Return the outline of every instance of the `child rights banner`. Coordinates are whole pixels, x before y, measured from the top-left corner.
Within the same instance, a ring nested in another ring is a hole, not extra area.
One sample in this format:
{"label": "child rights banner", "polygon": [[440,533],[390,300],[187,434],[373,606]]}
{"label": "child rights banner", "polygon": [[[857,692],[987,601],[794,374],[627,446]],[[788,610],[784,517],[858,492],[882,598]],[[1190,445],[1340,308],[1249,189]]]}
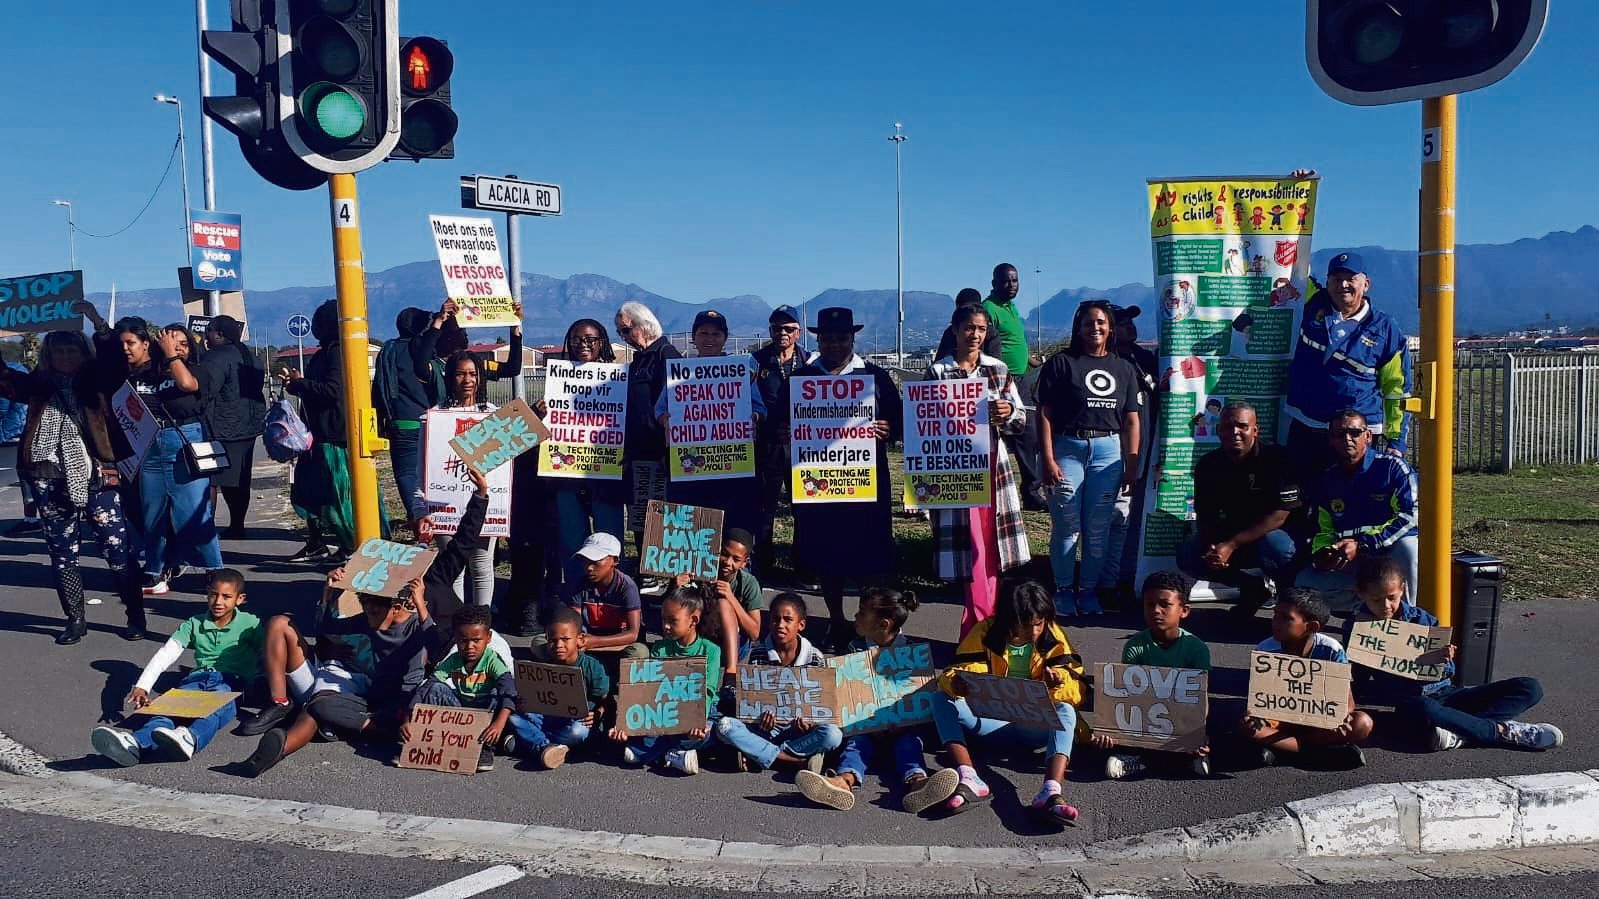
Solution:
{"label": "child rights banner", "polygon": [[550,436],[539,444],[538,474],[547,477],[605,480],[621,480],[627,397],[627,370],[624,364],[594,362],[578,364],[563,360],[550,360],[547,364],[545,398],[547,413],[544,423]]}
{"label": "child rights banner", "polygon": [[667,360],[667,373],[669,469],[672,481],[707,480],[750,476],[754,474],[754,425],[751,395],[752,385],[749,361],[741,356]]}
{"label": "child rights banner", "polygon": [[990,406],[986,379],[973,379],[913,381],[902,385],[904,428],[904,503],[906,507],[957,509],[992,505]]}
{"label": "child rights banner", "polygon": [[[431,409],[427,411],[424,453],[423,492],[436,534],[454,534],[475,488],[471,481],[469,468],[453,446],[454,439],[489,417],[490,412],[478,411]],[[481,534],[487,537],[509,537],[511,467],[503,466],[488,474],[489,499]]]}
{"label": "child rights banner", "polygon": [[790,379],[792,486],[792,503],[855,502],[875,502],[879,488],[876,477],[877,445],[875,425],[878,415],[875,380],[870,376],[799,376]]}
{"label": "child rights banner", "polygon": [[[1295,345],[1309,271],[1318,179],[1215,178],[1187,180],[1150,179],[1147,187],[1156,291],[1160,412],[1154,430],[1137,575],[1139,582],[1153,570],[1176,568],[1175,553],[1194,521],[1193,463],[1219,446],[1220,409],[1230,400],[1246,400],[1257,409],[1261,439],[1281,444],[1288,425],[1282,412],[1288,365]],[[1208,584],[1200,584],[1195,596],[1211,596]]]}

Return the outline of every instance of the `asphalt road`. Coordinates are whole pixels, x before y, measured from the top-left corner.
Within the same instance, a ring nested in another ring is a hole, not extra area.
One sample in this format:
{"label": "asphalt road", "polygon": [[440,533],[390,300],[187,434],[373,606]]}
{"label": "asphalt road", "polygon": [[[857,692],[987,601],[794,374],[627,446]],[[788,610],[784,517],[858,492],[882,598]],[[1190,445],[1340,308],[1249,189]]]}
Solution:
{"label": "asphalt road", "polygon": [[[1531,754],[1496,749],[1420,754],[1382,747],[1381,730],[1366,769],[1352,772],[1308,772],[1289,767],[1220,775],[1207,780],[1104,781],[1097,762],[1080,752],[1066,792],[1084,813],[1078,827],[1043,832],[1020,809],[1042,777],[1036,759],[1020,759],[994,769],[994,806],[942,821],[909,817],[872,782],[849,814],[813,808],[799,801],[787,777],[709,772],[692,779],[618,768],[609,762],[578,760],[554,772],[520,770],[503,758],[495,771],[466,778],[388,768],[375,750],[338,743],[314,744],[258,780],[240,778],[231,765],[250,754],[255,741],[224,733],[197,760],[118,769],[91,753],[87,733],[99,721],[118,714],[122,699],[161,638],[134,645],[116,637],[123,618],[114,598],[90,609],[91,633],[77,646],[60,648],[51,643],[61,621],[41,540],[0,537],[0,656],[16,668],[10,697],[0,708],[0,730],[71,769],[90,769],[165,787],[327,803],[381,810],[593,829],[782,843],[789,842],[979,845],[1076,844],[1249,812],[1276,803],[1370,783],[1599,768],[1599,745],[1590,739],[1597,715],[1580,672],[1591,670],[1599,612],[1591,602],[1548,600],[1506,606],[1498,652],[1499,674],[1532,674],[1542,679],[1548,696],[1535,717],[1560,724],[1568,736],[1567,746],[1549,753]],[[224,543],[224,559],[249,575],[248,608],[262,616],[282,610],[308,612],[319,595],[320,570],[281,562],[298,544],[292,521],[283,522],[281,492],[259,482],[250,540]],[[1217,606],[1199,605],[1188,626],[1210,642],[1217,667],[1212,679],[1213,723],[1234,720],[1240,713],[1247,650],[1267,632],[1264,618],[1241,627]],[[1119,659],[1122,642],[1142,625],[1133,615],[1110,615],[1070,634],[1088,660]],[[150,600],[152,630],[163,637],[183,618],[201,611],[198,576],[180,581],[177,592]],[[934,641],[936,652],[948,655],[958,623],[959,605],[935,601],[913,616],[908,632]],[[19,517],[15,486],[0,484],[0,523]],[[110,584],[98,560],[85,563],[88,589],[105,591]]]}

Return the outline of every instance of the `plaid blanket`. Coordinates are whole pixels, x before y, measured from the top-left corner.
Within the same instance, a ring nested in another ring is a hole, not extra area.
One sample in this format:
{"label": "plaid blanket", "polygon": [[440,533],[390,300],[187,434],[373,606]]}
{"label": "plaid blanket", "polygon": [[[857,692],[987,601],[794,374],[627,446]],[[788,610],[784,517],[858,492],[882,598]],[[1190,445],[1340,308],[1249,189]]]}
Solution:
{"label": "plaid blanket", "polygon": [[[987,379],[990,401],[1002,399],[1012,404],[1012,414],[1004,421],[992,423],[993,487],[999,570],[1004,572],[1026,564],[1031,557],[1023,519],[1019,484],[1012,462],[998,433],[1017,433],[1027,426],[1026,413],[1016,386],[1003,362],[987,355],[980,355],[978,366],[969,373],[958,367],[951,357],[943,357],[932,364],[923,379],[934,380],[980,377]],[[974,556],[969,514],[965,509],[933,509],[930,513],[934,536],[936,574],[942,581],[965,582],[972,579]]]}

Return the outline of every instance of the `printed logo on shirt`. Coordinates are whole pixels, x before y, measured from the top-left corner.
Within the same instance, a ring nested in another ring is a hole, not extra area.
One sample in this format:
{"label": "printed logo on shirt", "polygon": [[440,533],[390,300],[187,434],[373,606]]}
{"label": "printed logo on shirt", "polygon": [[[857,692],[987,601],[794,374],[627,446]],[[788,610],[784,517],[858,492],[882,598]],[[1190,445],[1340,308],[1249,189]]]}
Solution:
{"label": "printed logo on shirt", "polygon": [[1341,514],[1345,509],[1345,502],[1340,498],[1335,498],[1330,501],[1329,506],[1330,510],[1335,514]]}
{"label": "printed logo on shirt", "polygon": [[1117,383],[1115,377],[1106,371],[1097,369],[1086,373],[1084,380],[1086,389],[1095,396],[1104,397],[1112,395],[1117,390]]}

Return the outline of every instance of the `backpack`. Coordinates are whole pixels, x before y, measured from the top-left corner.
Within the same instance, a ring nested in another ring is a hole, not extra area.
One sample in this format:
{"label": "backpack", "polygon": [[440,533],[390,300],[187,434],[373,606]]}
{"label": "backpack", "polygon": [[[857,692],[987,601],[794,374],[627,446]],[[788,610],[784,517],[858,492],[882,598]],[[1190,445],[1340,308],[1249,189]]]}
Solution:
{"label": "backpack", "polygon": [[268,410],[263,425],[263,443],[269,458],[279,462],[290,462],[311,449],[314,437],[288,400],[284,397]]}

